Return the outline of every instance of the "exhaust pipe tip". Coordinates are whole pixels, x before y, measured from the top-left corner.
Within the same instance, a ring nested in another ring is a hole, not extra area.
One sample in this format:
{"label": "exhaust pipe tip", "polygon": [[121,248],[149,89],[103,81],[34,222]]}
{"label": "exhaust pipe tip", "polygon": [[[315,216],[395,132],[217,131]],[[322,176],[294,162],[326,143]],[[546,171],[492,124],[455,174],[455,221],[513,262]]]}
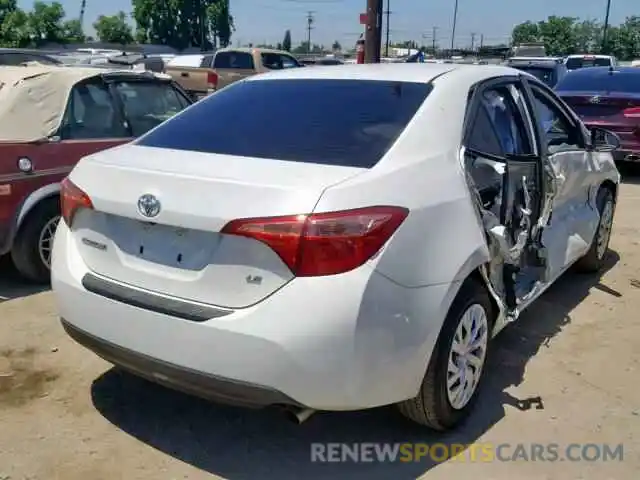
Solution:
{"label": "exhaust pipe tip", "polygon": [[299,425],[309,419],[316,411],[312,409],[308,408],[287,407],[285,410],[285,416],[291,421]]}

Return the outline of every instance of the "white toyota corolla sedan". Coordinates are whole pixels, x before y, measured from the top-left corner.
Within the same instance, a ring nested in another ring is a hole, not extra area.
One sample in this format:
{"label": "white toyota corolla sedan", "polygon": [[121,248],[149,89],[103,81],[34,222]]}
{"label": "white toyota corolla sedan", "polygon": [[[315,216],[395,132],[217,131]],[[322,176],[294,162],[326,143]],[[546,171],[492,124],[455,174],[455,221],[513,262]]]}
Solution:
{"label": "white toyota corolla sedan", "polygon": [[388,64],[295,69],[252,77],[217,92],[169,120],[132,143],[85,157],[62,183],[62,220],[55,239],[51,277],[64,328],[76,341],[117,366],[167,386],[218,401],[253,407],[282,405],[301,421],[317,410],[356,410],[395,403],[412,420],[436,429],[452,428],[468,414],[479,391],[491,338],[522,311],[575,262],[582,270],[598,271],[607,250],[620,180],[610,152],[618,146],[618,137],[598,128],[590,131],[550,89],[531,75],[500,66]]}

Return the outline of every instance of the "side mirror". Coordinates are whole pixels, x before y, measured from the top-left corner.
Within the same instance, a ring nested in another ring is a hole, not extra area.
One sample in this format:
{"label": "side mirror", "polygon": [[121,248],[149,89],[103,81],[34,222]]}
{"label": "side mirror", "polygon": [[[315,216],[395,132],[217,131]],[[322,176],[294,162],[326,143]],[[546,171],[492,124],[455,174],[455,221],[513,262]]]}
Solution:
{"label": "side mirror", "polygon": [[597,127],[593,127],[590,129],[591,147],[594,151],[603,152],[612,152],[620,148],[621,142],[618,135],[603,128]]}

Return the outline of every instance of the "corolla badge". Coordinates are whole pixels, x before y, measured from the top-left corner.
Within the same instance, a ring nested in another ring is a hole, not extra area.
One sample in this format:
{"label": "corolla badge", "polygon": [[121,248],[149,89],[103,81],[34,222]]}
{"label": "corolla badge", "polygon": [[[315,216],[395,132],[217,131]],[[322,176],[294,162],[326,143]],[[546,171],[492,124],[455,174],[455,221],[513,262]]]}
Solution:
{"label": "corolla badge", "polygon": [[150,194],[143,194],[138,200],[137,204],[139,212],[144,216],[148,218],[156,217],[160,213],[161,209],[161,203],[154,195]]}
{"label": "corolla badge", "polygon": [[596,96],[598,95],[594,96],[590,99],[590,103],[595,104],[596,104],[600,103],[601,99],[600,96]]}

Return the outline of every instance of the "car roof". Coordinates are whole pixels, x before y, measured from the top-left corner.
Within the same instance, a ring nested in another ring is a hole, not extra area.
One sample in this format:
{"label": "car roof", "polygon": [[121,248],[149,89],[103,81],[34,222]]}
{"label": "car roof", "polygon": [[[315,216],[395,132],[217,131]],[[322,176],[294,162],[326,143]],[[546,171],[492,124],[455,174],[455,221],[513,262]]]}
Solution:
{"label": "car roof", "polygon": [[574,58],[580,58],[578,59],[587,58],[592,58],[609,59],[613,58],[613,56],[600,54],[591,54],[585,53],[583,54],[573,54],[569,55],[566,57],[567,59]]}
{"label": "car roof", "polygon": [[255,52],[260,53],[269,53],[280,54],[291,55],[291,53],[283,50],[259,47],[228,47],[224,48],[218,49],[216,53],[230,52],[231,53],[235,52],[244,53],[254,54]]}
{"label": "car roof", "polygon": [[393,63],[383,63],[379,64],[349,64],[323,67],[322,69],[302,68],[285,69],[266,73],[256,76],[249,77],[246,81],[261,81],[269,79],[324,79],[347,80],[372,80],[429,83],[437,77],[456,71],[464,71],[466,75],[477,81],[503,75],[517,75],[521,72],[506,66],[489,65],[455,64]]}
{"label": "car roof", "polygon": [[25,66],[0,66],[0,142],[27,142],[49,137],[57,131],[62,121],[71,90],[77,83],[89,78],[103,76],[131,75],[153,77],[149,72],[137,73],[129,70],[125,72],[111,71],[88,67],[60,66],[38,64]]}
{"label": "car roof", "polygon": [[603,77],[609,75],[623,74],[626,75],[640,75],[640,70],[636,67],[617,67],[613,68],[605,66],[600,66],[598,67],[591,67],[574,70],[569,74],[573,77],[579,76],[590,77]]}
{"label": "car roof", "polygon": [[506,64],[515,68],[529,66],[554,69],[555,68],[565,68],[560,60],[552,59],[536,59],[530,60],[522,58],[510,59]]}
{"label": "car roof", "polygon": [[513,56],[508,59],[508,61],[521,61],[538,62],[542,61],[549,62],[558,62],[562,60],[562,57],[544,56],[545,57],[530,56],[532,57],[522,56]]}

